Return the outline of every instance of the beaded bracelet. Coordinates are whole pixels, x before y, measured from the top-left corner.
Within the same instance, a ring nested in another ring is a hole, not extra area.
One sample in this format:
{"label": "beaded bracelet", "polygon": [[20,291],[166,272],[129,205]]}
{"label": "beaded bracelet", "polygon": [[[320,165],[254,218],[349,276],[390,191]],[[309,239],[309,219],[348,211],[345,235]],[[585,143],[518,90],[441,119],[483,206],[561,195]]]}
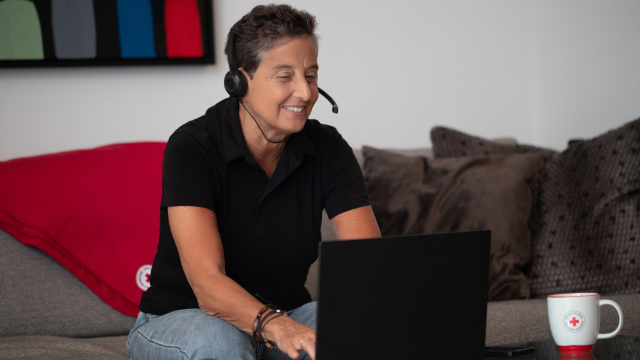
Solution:
{"label": "beaded bracelet", "polygon": [[263,316],[269,309],[275,310],[275,306],[271,304],[268,304],[263,307],[258,313],[256,318],[254,321],[252,328],[253,332],[253,336],[257,343],[264,343],[261,340],[259,333],[260,328],[260,324]]}

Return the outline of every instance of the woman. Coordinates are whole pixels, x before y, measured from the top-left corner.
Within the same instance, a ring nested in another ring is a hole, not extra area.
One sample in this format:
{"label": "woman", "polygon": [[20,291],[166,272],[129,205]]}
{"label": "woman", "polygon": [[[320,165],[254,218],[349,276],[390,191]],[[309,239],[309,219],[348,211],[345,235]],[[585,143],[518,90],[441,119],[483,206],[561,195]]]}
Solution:
{"label": "woman", "polygon": [[318,97],[317,37],[314,32],[316,24],[314,16],[286,5],[256,6],[232,27],[225,51],[246,79],[246,93],[240,98],[231,97],[208,109],[205,115],[182,126],[170,137],[164,155],[160,237],[151,277],[151,286],[142,296],[140,312],[127,344],[128,354],[135,359],[253,359],[268,345],[263,357],[284,359],[315,358],[315,322],[316,306],[304,286],[309,267],[317,258],[322,209],[326,209],[340,240],[379,237],[380,232],[370,206],[361,171],[350,147],[335,129],[308,118]]}

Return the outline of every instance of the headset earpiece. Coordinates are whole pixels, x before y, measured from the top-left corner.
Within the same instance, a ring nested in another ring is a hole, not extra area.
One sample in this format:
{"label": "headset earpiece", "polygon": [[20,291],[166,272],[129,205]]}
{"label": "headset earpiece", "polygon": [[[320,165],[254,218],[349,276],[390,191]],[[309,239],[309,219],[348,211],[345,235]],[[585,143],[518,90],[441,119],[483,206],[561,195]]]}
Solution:
{"label": "headset earpiece", "polygon": [[241,97],[245,95],[247,88],[246,81],[244,75],[239,71],[236,72],[230,71],[225,75],[224,82],[225,89],[231,97]]}
{"label": "headset earpiece", "polygon": [[229,66],[231,70],[225,75],[224,81],[224,85],[225,89],[231,97],[241,97],[245,95],[247,90],[247,86],[246,79],[241,71],[234,65],[233,58],[234,35],[232,31],[229,35],[229,43],[228,60]]}

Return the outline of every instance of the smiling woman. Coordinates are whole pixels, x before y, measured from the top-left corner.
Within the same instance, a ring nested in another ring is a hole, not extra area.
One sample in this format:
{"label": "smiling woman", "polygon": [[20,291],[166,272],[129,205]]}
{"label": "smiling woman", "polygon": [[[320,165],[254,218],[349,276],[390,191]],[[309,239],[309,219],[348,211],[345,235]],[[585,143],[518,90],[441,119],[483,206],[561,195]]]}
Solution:
{"label": "smiling woman", "polygon": [[282,359],[315,358],[315,323],[316,307],[304,285],[311,264],[317,259],[322,211],[326,210],[340,240],[379,237],[380,233],[371,208],[362,173],[352,150],[336,129],[308,119],[318,98],[318,51],[315,17],[286,5],[256,6],[230,29],[226,48],[231,70],[224,83],[231,96],[212,107],[201,117],[183,125],[170,137],[164,154],[160,233],[158,248],[150,278],[150,287],[142,296],[139,316],[127,342],[128,355],[136,359],[202,358],[233,359],[278,358]]}
{"label": "smiling woman", "polygon": [[[244,124],[247,120],[246,112],[261,119],[263,135],[270,142],[282,142],[289,134],[301,131],[318,97],[317,77],[318,72],[317,55],[317,48],[311,37],[305,36],[292,39],[288,42],[265,53],[261,65],[252,76],[247,80],[248,88],[242,103],[252,109],[251,113],[244,105],[245,112],[240,112],[240,119]],[[244,76],[249,76],[242,68]],[[259,125],[258,120],[254,118],[255,122]]]}

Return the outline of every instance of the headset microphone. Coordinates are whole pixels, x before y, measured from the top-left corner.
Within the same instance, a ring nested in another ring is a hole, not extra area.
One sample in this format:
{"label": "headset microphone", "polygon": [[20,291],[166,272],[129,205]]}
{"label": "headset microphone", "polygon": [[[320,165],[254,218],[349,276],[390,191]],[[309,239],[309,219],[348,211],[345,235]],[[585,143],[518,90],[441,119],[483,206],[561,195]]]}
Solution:
{"label": "headset microphone", "polygon": [[338,113],[338,106],[337,104],[330,95],[320,88],[318,88],[319,93],[327,99],[332,105],[332,112],[336,114]]}
{"label": "headset microphone", "polygon": [[[230,71],[225,75],[224,82],[225,89],[231,97],[241,97],[245,95],[247,90],[247,83],[243,73],[234,65],[233,58],[234,33],[230,31],[228,42],[229,43],[228,60]],[[325,91],[320,88],[318,88],[319,93],[329,101],[332,105],[332,112],[336,114],[338,113],[338,106],[331,96],[328,95]]]}

